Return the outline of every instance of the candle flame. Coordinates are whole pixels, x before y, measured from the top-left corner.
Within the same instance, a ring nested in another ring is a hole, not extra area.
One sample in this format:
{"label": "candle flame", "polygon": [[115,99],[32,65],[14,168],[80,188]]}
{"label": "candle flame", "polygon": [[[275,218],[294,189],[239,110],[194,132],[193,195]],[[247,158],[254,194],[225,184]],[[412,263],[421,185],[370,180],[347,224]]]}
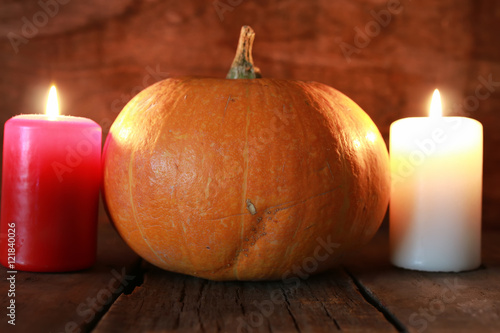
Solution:
{"label": "candle flame", "polygon": [[442,117],[442,108],[440,94],[438,90],[439,89],[435,89],[432,97],[430,109],[430,117]]}
{"label": "candle flame", "polygon": [[56,86],[52,85],[49,91],[49,93],[46,108],[46,113],[50,118],[54,118],[58,116],[59,114],[59,109],[57,95]]}

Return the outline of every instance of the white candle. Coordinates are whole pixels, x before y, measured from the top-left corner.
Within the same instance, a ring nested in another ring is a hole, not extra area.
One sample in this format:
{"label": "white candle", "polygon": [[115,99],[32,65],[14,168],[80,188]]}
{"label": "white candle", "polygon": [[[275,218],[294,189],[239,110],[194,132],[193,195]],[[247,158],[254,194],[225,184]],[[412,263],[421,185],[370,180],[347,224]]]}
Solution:
{"label": "white candle", "polygon": [[394,265],[409,269],[428,271],[460,271],[474,269],[481,265],[481,216],[483,133],[482,126],[478,121],[464,117],[442,117],[438,90],[434,92],[430,117],[406,118],[392,123],[390,131],[390,147],[392,183],[390,209],[390,230],[391,260]]}

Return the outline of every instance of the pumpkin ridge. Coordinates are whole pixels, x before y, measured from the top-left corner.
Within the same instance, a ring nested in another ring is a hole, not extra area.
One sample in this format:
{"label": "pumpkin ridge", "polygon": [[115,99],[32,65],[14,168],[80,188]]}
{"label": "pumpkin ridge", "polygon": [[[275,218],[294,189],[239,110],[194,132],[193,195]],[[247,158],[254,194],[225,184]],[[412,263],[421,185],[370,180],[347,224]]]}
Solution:
{"label": "pumpkin ridge", "polygon": [[[184,247],[180,249],[182,254],[182,257],[188,259],[190,266],[194,265],[192,249],[189,246],[188,237],[186,227],[186,219],[178,219],[174,224],[180,232],[184,246]],[[185,82],[183,81],[176,82],[175,89],[173,87],[171,94],[178,91],[183,91],[184,96],[179,95],[173,102],[171,110],[175,110],[188,96],[192,95],[196,96],[196,90],[191,88],[187,88],[187,83],[197,80],[196,78],[192,77]],[[173,112],[174,111],[170,111],[166,117],[164,118],[162,128],[160,133],[164,132],[169,123],[169,119]],[[183,160],[184,151],[180,150],[178,153],[178,158],[176,163],[180,165]],[[175,176],[175,183],[179,185],[179,179],[180,173],[176,171]],[[187,223],[191,222],[188,216]]]}
{"label": "pumpkin ridge", "polygon": [[[251,107],[247,106],[246,118],[245,137],[245,143],[243,155],[244,157],[244,164],[245,164],[243,176],[242,202],[242,211],[246,211],[244,210],[247,209],[247,197],[248,175],[249,161],[248,132],[250,120],[250,108]],[[236,257],[233,262],[233,271],[237,279],[238,277],[238,260],[243,247],[245,228],[245,215],[242,215],[241,220],[240,243],[239,248],[236,253]],[[248,97],[249,91],[247,85],[246,94],[247,99]]]}
{"label": "pumpkin ridge", "polygon": [[132,166],[133,160],[135,153],[134,149],[131,153],[130,158],[128,170],[128,174],[129,178],[128,182],[129,186],[129,196],[131,207],[132,212],[132,216],[141,236],[144,241],[159,260],[165,264],[167,264],[165,262],[157,253],[152,247],[148,241],[144,236],[144,234],[142,228],[137,219],[137,213],[136,208],[134,203],[132,187],[133,178],[132,175]]}
{"label": "pumpkin ridge", "polygon": [[[183,241],[185,245],[185,247],[181,250],[183,253],[183,257],[186,257],[189,261],[191,266],[193,266],[195,261],[193,259],[193,249],[189,245],[188,237],[186,227],[186,220],[184,219],[178,221],[180,222],[175,224],[180,225],[182,232],[181,231]],[[181,165],[181,161],[184,161],[185,150],[182,150],[182,149],[177,152],[179,153],[177,162],[180,166]],[[180,172],[176,172],[175,179],[175,183],[178,184],[179,182],[179,178],[182,174]],[[187,221],[189,224],[191,221],[190,217],[189,218],[188,216]]]}

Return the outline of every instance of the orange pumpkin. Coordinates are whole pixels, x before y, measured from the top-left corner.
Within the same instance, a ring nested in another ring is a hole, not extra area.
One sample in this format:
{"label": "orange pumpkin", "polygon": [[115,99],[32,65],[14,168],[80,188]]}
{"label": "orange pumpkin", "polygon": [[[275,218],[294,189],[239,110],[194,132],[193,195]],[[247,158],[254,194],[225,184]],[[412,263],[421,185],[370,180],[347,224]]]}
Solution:
{"label": "orange pumpkin", "polygon": [[251,60],[251,46],[254,34],[249,27],[244,27],[236,58],[229,76],[246,77],[251,79],[171,78],[154,84],[140,93],[127,104],[111,127],[104,150],[104,197],[112,220],[117,230],[128,245],[150,263],[167,270],[215,280],[248,280],[277,279],[320,272],[332,267],[340,255],[367,242],[376,232],[386,211],[389,195],[388,152],[379,131],[367,114],[350,99],[335,89],[320,83],[259,78]]}

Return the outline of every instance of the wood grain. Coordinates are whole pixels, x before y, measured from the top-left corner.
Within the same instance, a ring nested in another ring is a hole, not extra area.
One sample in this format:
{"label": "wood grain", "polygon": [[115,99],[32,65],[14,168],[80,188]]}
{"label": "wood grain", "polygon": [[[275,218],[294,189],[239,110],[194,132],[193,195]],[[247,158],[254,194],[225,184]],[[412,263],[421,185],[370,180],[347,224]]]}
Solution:
{"label": "wood grain", "polygon": [[357,255],[353,255],[346,266],[347,271],[351,274],[364,292],[375,296],[378,304],[386,309],[397,318],[401,325],[411,332],[498,332],[500,328],[500,290],[497,285],[500,278],[500,247],[499,243],[500,233],[485,234],[483,242],[483,266],[479,269],[471,271],[458,273],[443,273],[423,272],[401,269],[391,266],[389,262],[388,236],[384,233],[378,235],[371,244]]}
{"label": "wood grain", "polygon": [[[7,291],[9,289],[7,281],[4,277],[10,276],[4,267],[0,267],[1,277],[0,284],[2,312],[0,327],[0,332],[74,332],[90,330],[102,316],[117,297],[126,290],[132,289],[138,277],[139,259],[121,240],[109,224],[101,223],[99,230],[98,253],[98,260],[92,268],[78,272],[53,274],[49,273],[16,272],[16,290],[14,298],[8,298]],[[7,323],[6,308],[10,299],[15,299],[16,309],[15,327]]]}
{"label": "wood grain", "polygon": [[500,274],[500,232],[485,234],[483,268],[474,271],[458,273],[434,273],[413,271],[396,268],[389,263],[388,236],[383,230],[367,247],[347,258],[343,267],[312,277],[297,284],[285,281],[252,283],[239,282],[219,283],[162,271],[149,265],[145,267],[144,283],[129,295],[121,295],[98,324],[94,332],[130,332],[154,330],[164,332],[303,332],[364,331],[385,332],[398,331],[421,332],[497,332],[500,328],[499,314],[500,292],[498,285]]}
{"label": "wood grain", "polygon": [[119,297],[97,326],[94,332],[136,332],[152,330],[166,332],[315,332],[356,331],[391,332],[396,330],[375,308],[364,300],[349,276],[341,270],[336,270],[298,282],[214,282],[167,272],[147,265],[143,284],[135,289],[133,293]]}
{"label": "wood grain", "polygon": [[[0,331],[5,332],[138,332],[146,331],[163,332],[333,332],[337,331],[358,332],[498,332],[500,328],[500,290],[498,286],[500,275],[500,232],[484,233],[483,268],[474,271],[458,273],[433,273],[404,270],[391,266],[388,260],[388,237],[384,229],[368,246],[344,259],[344,265],[325,273],[305,279],[264,282],[216,282],[163,271],[145,263],[140,265],[137,257],[122,242],[109,224],[100,224],[98,261],[92,269],[74,273],[50,274],[18,272],[16,276],[16,327],[8,326],[6,318],[0,321]],[[3,278],[0,282],[1,304],[7,306],[7,281]],[[6,277],[6,268],[1,268],[1,275]]]}

